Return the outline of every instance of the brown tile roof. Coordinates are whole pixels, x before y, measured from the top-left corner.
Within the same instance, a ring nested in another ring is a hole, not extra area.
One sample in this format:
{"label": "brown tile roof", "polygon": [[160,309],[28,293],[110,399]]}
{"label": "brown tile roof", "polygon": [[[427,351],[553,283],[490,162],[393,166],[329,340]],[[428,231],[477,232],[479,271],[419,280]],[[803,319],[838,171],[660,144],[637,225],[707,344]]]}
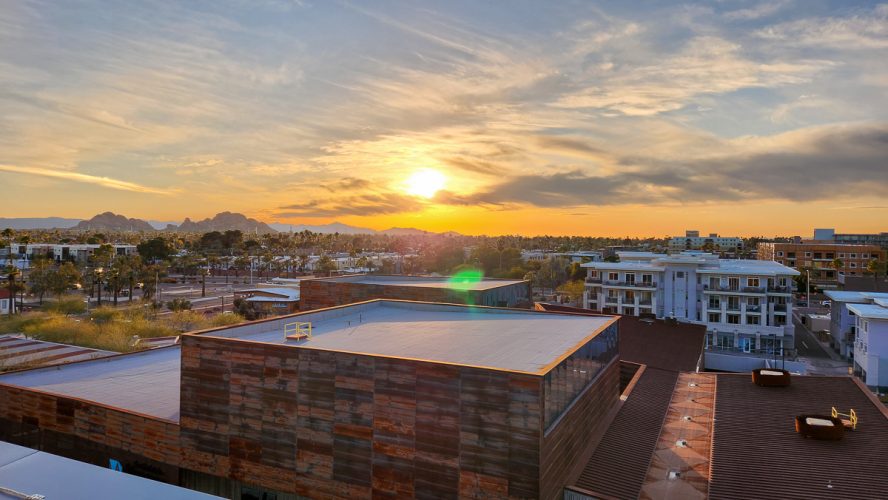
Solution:
{"label": "brown tile roof", "polygon": [[678,374],[674,371],[648,367],[644,371],[597,447],[576,484],[580,488],[604,496],[619,498],[637,498],[643,484],[660,432]]}
{"label": "brown tile roof", "polygon": [[[801,499],[819,498],[866,499],[884,497],[888,491],[888,419],[884,406],[874,401],[866,390],[849,377],[825,377],[807,376],[793,377],[791,386],[783,388],[763,388],[752,384],[750,375],[718,374],[717,383],[711,467],[710,499],[762,498]],[[796,415],[810,413],[829,414],[833,405],[845,412],[852,408],[858,413],[859,423],[857,430],[845,433],[841,441],[819,441],[803,438],[795,433],[793,420]]]}

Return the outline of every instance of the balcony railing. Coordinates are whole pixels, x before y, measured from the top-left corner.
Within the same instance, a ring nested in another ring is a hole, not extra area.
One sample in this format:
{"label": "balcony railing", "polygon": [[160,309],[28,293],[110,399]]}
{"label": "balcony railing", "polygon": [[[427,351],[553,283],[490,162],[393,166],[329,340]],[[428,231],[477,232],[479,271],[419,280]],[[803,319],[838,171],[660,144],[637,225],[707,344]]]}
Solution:
{"label": "balcony railing", "polygon": [[639,304],[639,305],[644,306],[651,306],[652,304],[652,299],[640,299]]}
{"label": "balcony railing", "polygon": [[729,304],[726,309],[727,311],[738,312],[740,311],[740,306],[738,305],[733,305]]}
{"label": "balcony railing", "polygon": [[650,288],[654,288],[658,285],[654,282],[634,282],[616,281],[609,280],[601,282],[605,285],[616,286],[631,287]]}
{"label": "balcony railing", "polygon": [[591,283],[589,284],[596,283],[600,283],[602,282],[602,278],[600,277],[595,277],[593,278],[587,277],[585,280],[586,283]]}
{"label": "balcony railing", "polygon": [[709,303],[707,307],[708,309],[709,310],[713,310],[718,311],[722,308],[721,307],[720,303]]}
{"label": "balcony railing", "polygon": [[746,310],[748,312],[761,312],[761,306],[759,305],[747,305]]}
{"label": "balcony railing", "polygon": [[608,304],[618,304],[618,298],[614,297],[606,297],[605,299],[605,303]]}
{"label": "balcony railing", "polygon": [[756,287],[752,287],[746,286],[748,287],[743,287],[742,290],[745,293],[765,293],[765,287],[760,286]]}
{"label": "balcony railing", "polygon": [[783,348],[781,353],[780,347],[775,347],[760,349],[750,349],[747,351],[740,347],[723,347],[715,345],[710,345],[705,348],[709,351],[731,353],[741,355],[745,355],[757,357],[768,357],[773,358],[776,354],[778,361],[783,360],[789,361],[797,358],[796,350],[789,348]]}
{"label": "balcony railing", "polygon": [[792,291],[789,286],[769,286],[768,288],[768,292],[775,293],[791,293]]}

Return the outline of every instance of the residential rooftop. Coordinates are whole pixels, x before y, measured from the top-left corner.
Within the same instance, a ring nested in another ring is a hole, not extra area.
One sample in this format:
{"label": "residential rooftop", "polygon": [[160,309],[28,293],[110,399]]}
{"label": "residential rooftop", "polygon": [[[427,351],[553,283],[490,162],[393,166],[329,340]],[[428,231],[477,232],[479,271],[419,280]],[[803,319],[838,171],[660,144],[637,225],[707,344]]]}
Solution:
{"label": "residential rooftop", "polygon": [[868,319],[888,319],[888,308],[878,304],[864,304],[852,303],[847,305],[848,310],[861,317]]}
{"label": "residential rooftop", "polygon": [[[346,352],[520,372],[541,375],[618,319],[614,316],[592,316],[510,309],[400,301],[376,300],[367,302],[285,316],[208,331],[197,335],[228,338],[257,342],[288,345],[299,348]],[[179,421],[181,350],[179,345],[59,366],[0,375],[0,384],[20,386],[82,399],[171,421]],[[311,338],[306,340],[288,340],[284,334],[285,325],[297,322],[311,323]]]}
{"label": "residential rooftop", "polygon": [[[750,374],[680,373],[644,366],[637,372],[636,383],[624,393],[625,402],[599,443],[575,487],[583,492],[605,498],[663,498],[700,499],[771,498],[796,499],[819,498],[868,499],[873,497],[873,492],[888,491],[888,477],[883,473],[888,457],[888,410],[861,384],[851,377],[794,376],[789,387],[759,387],[752,383]],[[820,441],[802,438],[795,432],[794,418],[803,414],[830,414],[832,406],[844,414],[854,408],[859,420],[856,430],[846,431],[841,441]]]}
{"label": "residential rooftop", "polygon": [[315,280],[339,283],[352,283],[368,285],[402,286],[415,287],[438,288],[465,290],[476,290],[480,291],[518,284],[527,283],[523,280],[518,280],[487,278],[475,279],[446,276],[412,276],[390,275],[373,275],[364,274],[360,275],[351,275],[326,278],[315,278]]}
{"label": "residential rooftop", "polygon": [[866,302],[877,299],[888,299],[888,293],[882,292],[845,291],[833,290],[825,290],[824,294],[832,300],[840,302]]}
{"label": "residential rooftop", "polygon": [[645,252],[636,252],[618,253],[622,261],[617,263],[607,262],[590,262],[582,264],[582,267],[592,268],[602,270],[635,270],[664,271],[667,265],[689,265],[696,266],[696,272],[703,274],[734,274],[768,276],[793,276],[800,275],[799,271],[773,261],[741,259],[719,259],[717,255],[703,252],[689,251],[674,255],[656,254]]}

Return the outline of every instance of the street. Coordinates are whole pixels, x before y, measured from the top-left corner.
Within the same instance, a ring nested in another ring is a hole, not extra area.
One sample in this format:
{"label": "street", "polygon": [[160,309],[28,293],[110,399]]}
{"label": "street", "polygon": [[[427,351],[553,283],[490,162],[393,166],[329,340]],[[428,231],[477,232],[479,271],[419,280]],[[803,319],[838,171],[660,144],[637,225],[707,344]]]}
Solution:
{"label": "street", "polygon": [[797,312],[793,312],[793,321],[795,328],[795,344],[799,357],[822,358],[831,359],[832,357],[824,348],[809,329],[800,320]]}

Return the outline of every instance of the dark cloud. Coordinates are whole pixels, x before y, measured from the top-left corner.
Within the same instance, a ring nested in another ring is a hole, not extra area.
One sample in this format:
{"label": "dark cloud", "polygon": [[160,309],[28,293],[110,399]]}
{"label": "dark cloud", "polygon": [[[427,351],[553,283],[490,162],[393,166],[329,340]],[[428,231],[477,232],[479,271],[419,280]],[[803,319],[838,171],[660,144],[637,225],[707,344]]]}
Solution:
{"label": "dark cloud", "polygon": [[535,140],[541,148],[569,154],[587,156],[600,156],[607,155],[607,152],[597,147],[593,146],[582,140],[568,137],[540,136]]}
{"label": "dark cloud", "polygon": [[866,195],[888,195],[888,124],[875,125],[826,127],[780,136],[763,152],[740,153],[684,162],[667,161],[643,157],[623,158],[624,171],[612,174],[592,176],[578,170],[550,174],[524,175],[511,178],[487,190],[467,197],[441,198],[441,202],[460,204],[488,204],[497,205],[512,203],[549,207],[592,205],[723,202],[769,199],[786,199],[796,201],[806,201]]}
{"label": "dark cloud", "polygon": [[353,177],[346,177],[342,179],[322,186],[325,189],[332,192],[339,192],[343,190],[360,189],[371,187],[371,182],[367,180]]}
{"label": "dark cloud", "polygon": [[356,215],[360,216],[388,214],[421,210],[424,205],[414,197],[389,192],[391,193],[369,194],[342,197],[329,200],[315,200],[283,206],[275,215],[279,217],[323,217],[347,215]]}
{"label": "dark cloud", "polygon": [[463,157],[452,157],[450,158],[445,158],[443,161],[449,165],[466,171],[488,175],[504,175],[508,170],[506,167],[487,161],[470,159]]}

